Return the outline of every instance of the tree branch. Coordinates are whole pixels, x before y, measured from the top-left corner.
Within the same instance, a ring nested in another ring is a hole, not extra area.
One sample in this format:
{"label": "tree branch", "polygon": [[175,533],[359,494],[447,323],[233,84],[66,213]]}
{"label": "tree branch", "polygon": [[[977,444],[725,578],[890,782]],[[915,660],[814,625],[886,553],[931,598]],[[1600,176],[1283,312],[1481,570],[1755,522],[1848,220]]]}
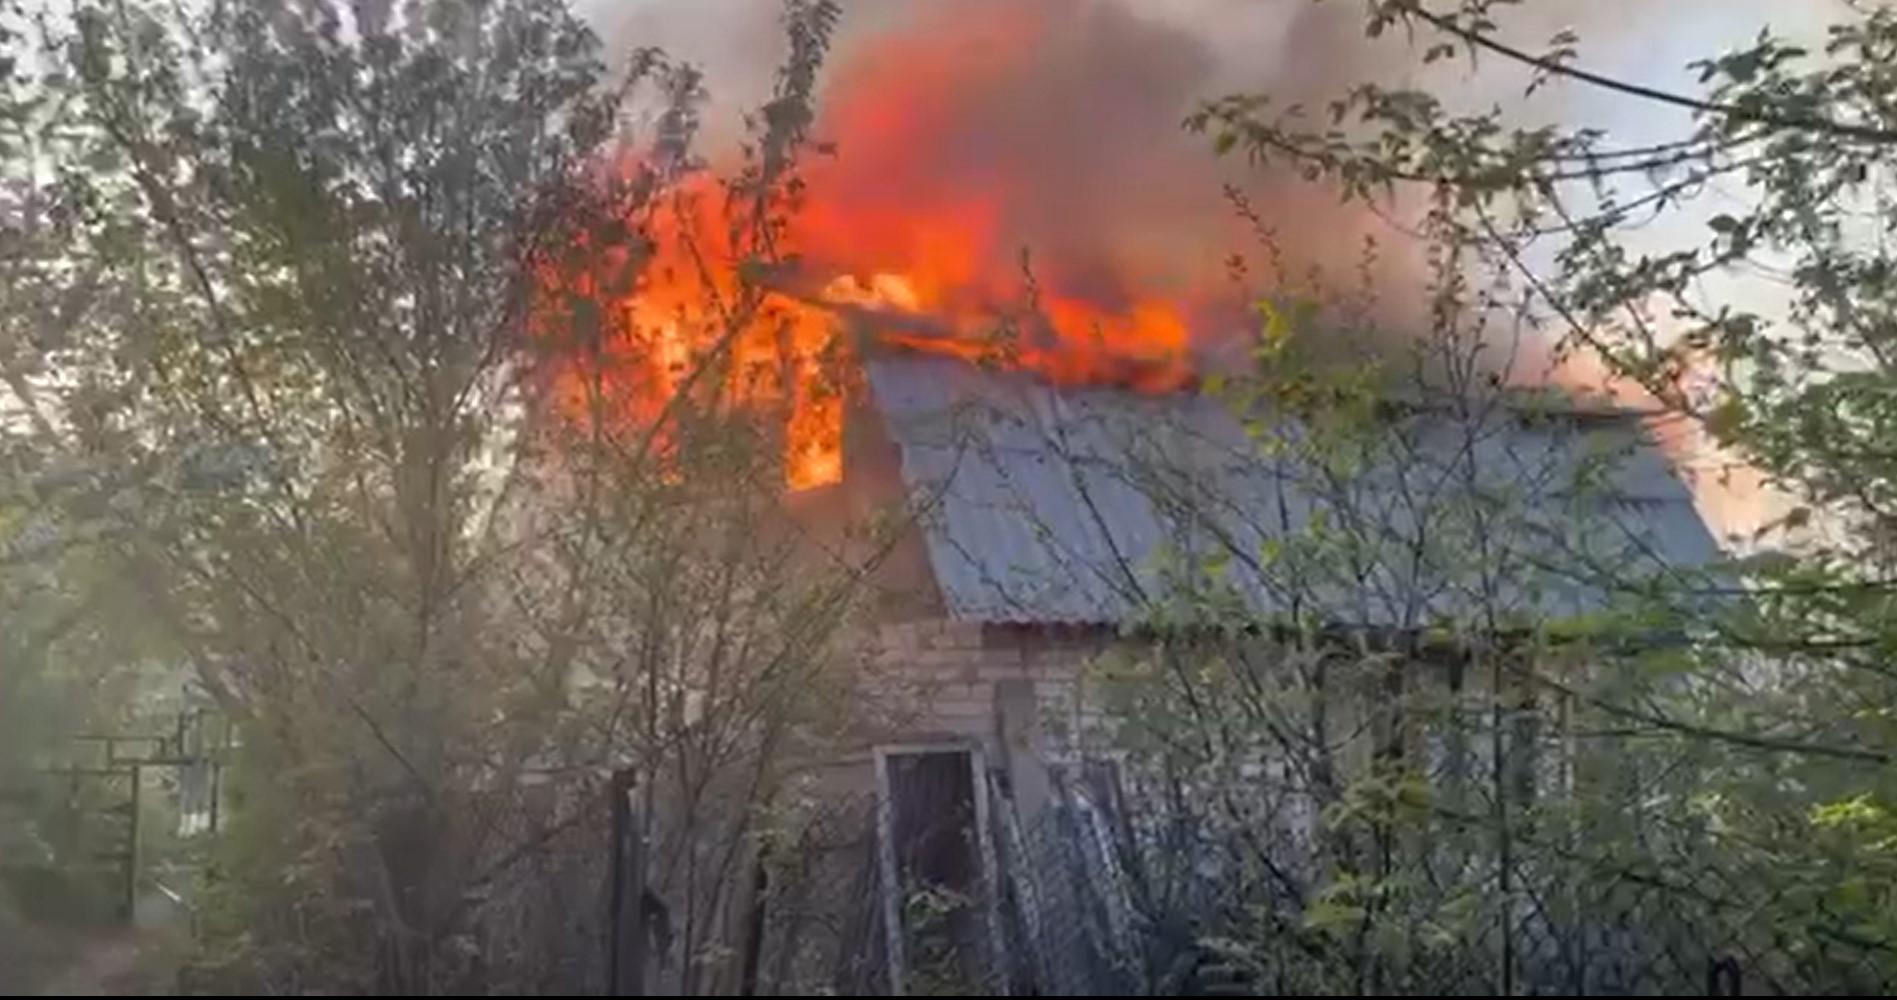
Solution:
{"label": "tree branch", "polygon": [[1462,25],[1452,17],[1430,11],[1415,0],[1396,0],[1396,8],[1474,46],[1553,75],[1562,76],[1615,92],[1690,110],[1698,114],[1718,116],[1732,121],[1753,123],[1777,129],[1821,132],[1841,137],[1879,143],[1897,142],[1897,130],[1850,124],[1815,115],[1784,115],[1691,97],[1617,79],[1535,55],[1500,41],[1489,34]]}

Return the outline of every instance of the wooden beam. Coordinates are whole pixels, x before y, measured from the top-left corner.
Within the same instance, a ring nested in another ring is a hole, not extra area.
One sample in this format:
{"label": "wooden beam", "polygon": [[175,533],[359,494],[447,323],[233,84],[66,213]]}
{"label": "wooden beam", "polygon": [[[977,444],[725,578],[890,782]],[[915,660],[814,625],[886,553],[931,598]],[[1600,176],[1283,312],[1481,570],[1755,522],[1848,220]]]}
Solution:
{"label": "wooden beam", "polygon": [[875,752],[875,768],[877,815],[876,829],[882,910],[885,933],[885,960],[890,996],[906,996],[906,988],[900,874],[896,859],[895,836],[895,808],[889,776],[889,758],[892,753],[901,753],[904,748],[878,747]]}
{"label": "wooden beam", "polygon": [[124,899],[122,905],[125,920],[129,923],[135,920],[139,872],[141,863],[140,851],[142,778],[141,769],[133,764],[130,773],[128,840],[124,873]]}

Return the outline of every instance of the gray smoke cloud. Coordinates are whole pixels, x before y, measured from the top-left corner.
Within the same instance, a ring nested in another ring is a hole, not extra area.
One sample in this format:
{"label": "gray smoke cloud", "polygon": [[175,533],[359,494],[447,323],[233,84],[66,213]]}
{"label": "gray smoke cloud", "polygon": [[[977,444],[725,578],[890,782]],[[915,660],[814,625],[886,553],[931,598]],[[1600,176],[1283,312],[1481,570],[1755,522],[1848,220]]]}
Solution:
{"label": "gray smoke cloud", "polygon": [[[1207,139],[1185,133],[1181,121],[1201,100],[1231,88],[1269,89],[1294,99],[1312,99],[1375,72],[1375,62],[1348,7],[1297,0],[1162,0],[1141,4],[1125,0],[860,0],[848,4],[831,59],[818,132],[839,142],[837,160],[812,171],[812,185],[829,185],[821,196],[877,210],[942,215],[975,190],[999,204],[999,231],[980,249],[986,273],[1012,275],[1024,250],[1047,286],[1112,310],[1151,295],[1191,300],[1196,333],[1244,324],[1242,295],[1224,279],[1231,255],[1264,256],[1224,195],[1226,185],[1239,185],[1276,232],[1293,266],[1349,271],[1378,221],[1303,185],[1212,156]],[[756,105],[768,91],[780,47],[773,0],[694,0],[600,6],[593,17],[615,46],[655,44],[704,66],[716,103],[707,116],[712,144],[730,142],[734,108]],[[867,89],[904,84],[885,64],[887,53],[922,49],[956,63],[940,91],[911,94],[927,124],[898,146],[852,130],[851,108]],[[988,52],[977,38],[954,50],[959,29],[978,19],[998,19],[1030,35],[1027,51]]]}
{"label": "gray smoke cloud", "polygon": [[[813,175],[813,182],[844,185],[850,199],[938,211],[967,189],[990,191],[1002,205],[1002,228],[981,265],[1006,270],[1026,248],[1044,278],[1109,309],[1140,294],[1190,289],[1202,311],[1195,326],[1215,331],[1243,322],[1236,288],[1225,302],[1203,301],[1235,252],[1260,264],[1267,256],[1221,194],[1227,184],[1238,186],[1275,231],[1284,263],[1295,275],[1321,267],[1331,285],[1352,284],[1366,238],[1381,244],[1381,263],[1372,275],[1389,326],[1404,326],[1421,281],[1417,246],[1383,218],[1293,177],[1214,157],[1207,141],[1182,130],[1181,119],[1203,98],[1236,91],[1270,93],[1275,102],[1317,105],[1360,81],[1424,85],[1477,108],[1499,103],[1521,122],[1555,120],[1606,126],[1633,143],[1677,132],[1685,118],[1583,87],[1554,87],[1523,101],[1527,72],[1491,61],[1473,70],[1461,61],[1420,68],[1415,55],[1433,36],[1364,38],[1360,3],[1301,0],[850,0],[828,70],[827,108],[847,103],[880,53],[929,46],[975,19],[1004,17],[1035,33],[1029,54],[999,55],[976,44],[952,55],[967,65],[951,75],[951,93],[916,93],[917,112],[929,121],[900,148],[841,133],[838,161]],[[1765,24],[1811,32],[1836,10],[1824,0],[1544,0],[1524,4],[1508,14],[1509,37],[1532,49],[1564,27],[1579,31],[1588,66],[1657,86],[1691,89],[1688,61],[1743,42]],[[704,66],[716,102],[707,117],[712,145],[733,143],[736,111],[765,97],[782,47],[775,0],[602,0],[582,7],[614,46],[657,45]]]}

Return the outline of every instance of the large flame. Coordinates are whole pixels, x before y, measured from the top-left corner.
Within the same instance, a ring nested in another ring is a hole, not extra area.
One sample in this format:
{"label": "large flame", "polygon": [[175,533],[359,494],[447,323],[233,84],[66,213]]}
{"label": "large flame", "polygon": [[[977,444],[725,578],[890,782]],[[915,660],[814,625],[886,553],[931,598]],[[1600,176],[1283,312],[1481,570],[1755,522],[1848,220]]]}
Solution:
{"label": "large flame", "polygon": [[[668,402],[684,391],[711,392],[783,429],[786,480],[794,489],[838,481],[846,372],[834,362],[859,347],[924,351],[1015,366],[1057,383],[1113,384],[1158,393],[1190,384],[1192,330],[1222,289],[1222,261],[1202,222],[1226,217],[1207,178],[1153,168],[1150,137],[1179,145],[1177,163],[1200,163],[1205,155],[1177,131],[1177,108],[1193,95],[1197,55],[1111,3],[973,1],[942,5],[861,40],[834,66],[816,126],[838,153],[807,161],[802,196],[779,248],[798,260],[757,316],[731,317],[742,296],[715,184],[695,183],[645,225],[658,255],[637,286],[612,303],[622,329],[596,355],[611,377],[565,375],[572,402],[609,382],[619,416],[638,426],[665,419]],[[1183,209],[1173,184],[1191,187],[1192,210]],[[906,314],[913,322],[875,322],[876,313]]]}
{"label": "large flame", "polygon": [[[746,309],[717,184],[701,176],[639,225],[654,241],[656,257],[634,288],[615,291],[592,279],[554,283],[608,300],[607,336],[566,358],[555,378],[567,411],[608,421],[643,444],[669,448],[676,416],[710,405],[776,434],[789,487],[817,487],[842,478],[841,427],[854,350],[910,349],[1015,366],[1057,383],[1112,384],[1161,393],[1183,387],[1195,374],[1191,353],[1223,346],[1202,336],[1245,329],[1226,284],[1226,250],[1254,242],[1217,195],[1224,178],[1202,145],[1179,131],[1179,118],[1208,85],[1211,57],[1200,40],[1137,16],[1124,0],[907,0],[868,8],[881,25],[850,39],[831,68],[815,131],[838,151],[806,162],[801,200],[775,249],[798,260],[793,272],[772,275],[755,315]],[[1368,213],[1345,210],[1290,178],[1247,192],[1296,259],[1277,264],[1357,274],[1365,239],[1379,230]],[[1725,455],[1688,422],[1655,421],[1659,444],[1692,485],[1705,517],[1722,534],[1751,535],[1782,507],[1755,471]],[[1353,30],[1347,19],[1316,18],[1311,9],[1268,63],[1279,88],[1355,79],[1366,68],[1340,66]],[[1590,356],[1581,355],[1533,378],[1616,404],[1664,409]],[[1384,258],[1376,275],[1391,309],[1415,305],[1401,289],[1420,286],[1411,258]]]}
{"label": "large flame", "polygon": [[[561,412],[658,459],[672,452],[680,427],[708,414],[740,414],[753,426],[774,430],[781,440],[785,480],[796,489],[840,480],[842,397],[834,360],[841,343],[832,313],[788,297],[761,291],[740,280],[722,193],[707,178],[685,183],[634,223],[650,242],[650,257],[634,264],[627,254],[606,254],[575,267],[549,269],[542,286],[569,301],[596,303],[599,309],[588,342],[556,344],[550,373],[555,402]],[[605,275],[632,274],[631,287],[614,287]]]}
{"label": "large flame", "polygon": [[[1097,200],[1088,191],[1109,168],[1089,153],[1115,126],[1108,111],[1115,96],[1105,64],[1117,53],[1100,39],[1130,32],[1117,8],[1055,3],[974,4],[978,16],[948,10],[877,38],[838,68],[821,122],[842,153],[810,169],[811,201],[800,222],[800,249],[814,266],[858,278],[858,287],[904,289],[896,304],[941,319],[951,336],[886,336],[910,348],[966,356],[985,352],[999,316],[1025,316],[1008,345],[1007,360],[1061,383],[1113,383],[1151,391],[1173,391],[1191,380],[1188,353],[1192,305],[1205,291],[1178,276],[1180,266],[1138,251],[1165,245],[1166,227],[1193,229],[1157,210],[1144,219],[1124,210],[1144,198],[1136,184]],[[1177,121],[1164,111],[1136,104],[1126,109],[1173,130]],[[1036,110],[1061,106],[1073,136],[1045,135],[1055,116]]]}

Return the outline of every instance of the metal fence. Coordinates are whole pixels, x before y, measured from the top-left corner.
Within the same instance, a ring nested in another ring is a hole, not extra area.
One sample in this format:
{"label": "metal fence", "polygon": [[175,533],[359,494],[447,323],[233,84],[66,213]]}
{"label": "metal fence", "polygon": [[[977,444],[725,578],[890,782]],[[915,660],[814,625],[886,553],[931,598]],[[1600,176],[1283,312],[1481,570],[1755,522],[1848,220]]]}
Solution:
{"label": "metal fence", "polygon": [[[695,979],[698,991],[767,995],[1477,994],[1663,995],[1884,994],[1896,985],[1897,945],[1786,880],[1768,855],[1724,849],[1713,831],[1664,810],[1642,817],[1589,813],[1555,787],[1532,793],[1487,764],[1437,754],[1428,777],[1438,795],[1406,803],[1400,787],[1356,817],[1279,771],[1256,770],[1243,788],[1194,785],[1130,761],[1056,767],[1051,796],[1031,813],[1017,803],[1002,769],[979,768],[979,786],[920,771],[894,774],[878,793],[831,795],[757,837],[748,891],[726,894],[718,930],[691,947],[652,924],[695,904],[670,897],[657,870],[614,891],[615,865],[660,863],[623,848],[629,816],[612,805],[627,787],[592,782],[510,794],[488,822],[517,853],[492,859],[497,875],[478,884],[473,952],[486,957],[480,981],[490,993],[667,993]],[[1625,746],[1602,750],[1635,770],[1651,761]],[[720,969],[681,979],[679,969]]]}
{"label": "metal fence", "polygon": [[469,897],[475,912],[471,952],[484,957],[478,979],[488,992],[507,994],[600,994],[607,991],[607,948],[611,916],[607,903],[612,865],[609,836],[609,811],[596,781],[552,781],[533,787],[511,789],[485,803],[486,823],[497,852],[484,862],[492,877],[477,878]]}
{"label": "metal fence", "polygon": [[[1525,818],[1510,844],[1500,844],[1489,818],[1450,817],[1375,848],[1389,852],[1380,881],[1354,894],[1313,890],[1292,873],[1264,870],[1251,832],[1197,829],[1079,772],[1060,782],[1056,801],[1030,824],[1015,810],[999,777],[991,781],[994,866],[974,894],[912,880],[896,888],[894,910],[877,862],[872,801],[829,814],[778,876],[766,901],[761,971],[750,991],[776,994],[1065,995],[1475,994],[1654,995],[1882,994],[1890,990],[1893,948],[1780,893],[1764,871],[1749,878],[1656,837],[1645,856],[1613,861]],[[906,957],[898,970],[889,962],[888,915],[896,913]],[[1282,863],[1296,866],[1308,845],[1284,844]],[[1350,880],[1332,872],[1331,887]]]}

